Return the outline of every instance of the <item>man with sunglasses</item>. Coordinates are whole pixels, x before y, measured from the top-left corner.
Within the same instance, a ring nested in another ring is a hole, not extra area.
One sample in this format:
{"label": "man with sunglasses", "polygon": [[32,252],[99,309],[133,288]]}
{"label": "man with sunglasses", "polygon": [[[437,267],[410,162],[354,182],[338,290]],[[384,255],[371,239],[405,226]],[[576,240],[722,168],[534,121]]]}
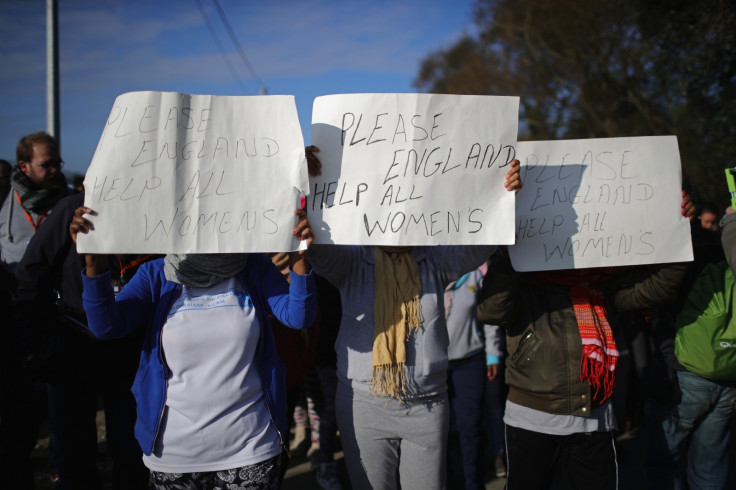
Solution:
{"label": "man with sunglasses", "polygon": [[0,210],[0,256],[3,266],[12,272],[23,255],[28,242],[42,222],[60,199],[70,193],[61,170],[63,162],[60,156],[58,143],[55,138],[43,131],[22,137],[16,149],[17,166],[13,171],[11,177],[11,190],[6,197]]}
{"label": "man with sunglasses", "polygon": [[30,239],[61,198],[71,193],[61,172],[62,162],[57,141],[47,133],[39,132],[21,138],[16,149],[17,164],[10,176],[10,188],[0,209],[0,323],[4,326],[0,335],[0,478],[8,488],[33,488],[33,469],[31,464],[30,453],[36,442],[40,420],[45,409],[45,397],[42,386],[22,367],[19,347],[21,343],[16,328],[11,328],[11,299],[14,294],[17,282],[14,275],[16,266],[23,256]]}

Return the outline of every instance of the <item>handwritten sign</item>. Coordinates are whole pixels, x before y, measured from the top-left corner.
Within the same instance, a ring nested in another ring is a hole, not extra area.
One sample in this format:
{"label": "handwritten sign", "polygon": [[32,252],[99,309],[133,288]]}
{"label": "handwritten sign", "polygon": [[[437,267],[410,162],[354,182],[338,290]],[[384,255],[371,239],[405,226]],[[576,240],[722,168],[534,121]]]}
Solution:
{"label": "handwritten sign", "polygon": [[79,238],[78,251],[90,253],[215,253],[289,251],[298,248],[298,242],[291,234],[295,221],[294,211],[299,205],[299,191],[309,188],[303,140],[292,96],[217,96],[154,92],[134,92],[117,96],[85,178],[85,204],[97,213],[88,217],[94,226],[94,231]]}
{"label": "handwritten sign", "polygon": [[504,189],[503,183],[510,161],[514,159],[518,120],[518,97],[502,97],[418,94],[354,94],[319,97],[313,102],[312,143],[319,147],[323,175],[311,179],[308,212],[318,243],[390,245],[500,244],[513,243],[514,211],[514,195]]}
{"label": "handwritten sign", "polygon": [[523,189],[516,197],[516,244],[509,249],[514,269],[527,271],[666,263],[692,260],[692,253],[689,223],[681,214],[681,168],[676,136],[532,142],[519,142],[516,152],[522,164]]}

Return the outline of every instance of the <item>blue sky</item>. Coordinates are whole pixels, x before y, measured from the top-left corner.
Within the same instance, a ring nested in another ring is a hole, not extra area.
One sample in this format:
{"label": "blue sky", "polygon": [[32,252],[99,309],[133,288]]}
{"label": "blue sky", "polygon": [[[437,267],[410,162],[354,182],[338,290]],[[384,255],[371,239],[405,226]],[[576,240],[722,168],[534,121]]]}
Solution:
{"label": "blue sky", "polygon": [[[313,98],[324,94],[374,92],[414,92],[412,84],[422,58],[428,53],[448,46],[462,34],[472,32],[471,0],[336,1],[332,0],[285,1],[219,0],[248,59],[269,94],[294,94],[305,141],[309,143],[309,128]],[[256,95],[261,85],[242,62],[212,0],[200,0],[235,71],[236,82],[208,30],[195,0],[59,0],[59,48],[62,158],[66,161],[65,173],[84,173],[93,155],[99,136],[116,96],[128,91],[149,90],[221,95]],[[46,128],[46,0],[0,0],[0,117],[0,157],[15,163],[15,147],[20,136]]]}

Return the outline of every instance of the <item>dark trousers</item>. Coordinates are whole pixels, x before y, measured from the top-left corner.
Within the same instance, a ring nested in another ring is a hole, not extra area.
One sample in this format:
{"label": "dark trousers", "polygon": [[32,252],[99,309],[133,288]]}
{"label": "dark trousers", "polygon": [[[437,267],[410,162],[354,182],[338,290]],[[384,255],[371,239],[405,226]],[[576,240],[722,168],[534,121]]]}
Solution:
{"label": "dark trousers", "polygon": [[502,456],[505,454],[505,447],[504,434],[505,432],[503,419],[508,388],[505,383],[505,366],[500,363],[498,374],[493,381],[486,380],[484,386],[485,397],[484,404],[484,430],[487,440],[487,449],[491,457]]}
{"label": "dark trousers", "polygon": [[0,487],[17,490],[34,489],[34,475],[31,454],[38,438],[39,426],[46,414],[46,396],[43,384],[28,372],[23,365],[18,332],[11,320],[12,316],[10,294],[0,286],[0,314],[4,315],[0,323]]}
{"label": "dark trousers", "polygon": [[49,386],[49,425],[52,436],[52,457],[60,478],[56,488],[60,490],[95,490],[103,488],[97,465],[98,448],[97,441],[96,416],[99,400],[104,404],[107,448],[113,464],[113,488],[117,490],[147,488],[148,482],[148,472],[142,461],[142,452],[134,436],[133,429],[136,417],[135,402],[130,389],[134,372],[132,368],[140,352],[135,339],[126,338],[87,346],[85,351],[88,371],[78,371],[74,377]]}
{"label": "dark trousers", "polygon": [[562,436],[543,434],[506,425],[507,463],[507,490],[524,490],[547,489],[551,487],[556,471],[560,471],[566,483],[565,488],[584,490],[594,488],[598,490],[615,490],[618,486],[618,470],[612,432],[600,432],[584,433]]}
{"label": "dark trousers", "polygon": [[[451,412],[450,427],[450,439],[456,436],[459,443],[462,462],[462,472],[464,476],[465,484],[464,488],[468,490],[476,490],[484,488],[482,456],[482,428],[484,393],[484,385],[486,381],[486,369],[484,353],[458,362],[450,362],[448,370],[448,392]],[[448,457],[451,468],[457,465],[458,458],[456,452],[449,450]]]}
{"label": "dark trousers", "polygon": [[44,386],[23,370],[19,363],[5,356],[0,362],[0,487],[18,490],[34,489],[34,474],[31,453],[37,441],[40,422],[45,415],[46,395],[40,388]]}
{"label": "dark trousers", "polygon": [[335,396],[337,385],[336,367],[332,366],[316,366],[321,386],[323,401],[323,410],[320,414],[320,421],[319,440],[320,444],[319,455],[319,463],[326,463],[334,461],[334,452],[338,450],[336,414],[335,411]]}
{"label": "dark trousers", "polygon": [[60,476],[59,485],[63,488],[101,489],[102,485],[97,468],[97,431],[96,426],[97,394],[95,390],[87,386],[86,380],[80,380],[79,384],[60,387],[49,385],[48,389],[49,409],[49,428],[52,435],[52,459]]}

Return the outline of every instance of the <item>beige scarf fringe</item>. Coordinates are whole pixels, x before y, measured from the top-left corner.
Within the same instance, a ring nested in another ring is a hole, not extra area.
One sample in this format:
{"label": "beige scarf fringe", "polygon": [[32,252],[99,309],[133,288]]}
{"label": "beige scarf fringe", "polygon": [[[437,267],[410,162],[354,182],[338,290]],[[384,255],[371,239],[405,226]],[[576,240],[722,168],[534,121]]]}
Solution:
{"label": "beige scarf fringe", "polygon": [[421,288],[420,278],[417,264],[409,252],[410,247],[374,247],[375,300],[374,305],[373,368],[370,382],[372,393],[377,396],[389,396],[401,400],[406,393],[405,365],[406,361],[406,343],[412,333],[418,329],[423,321],[420,302]]}

